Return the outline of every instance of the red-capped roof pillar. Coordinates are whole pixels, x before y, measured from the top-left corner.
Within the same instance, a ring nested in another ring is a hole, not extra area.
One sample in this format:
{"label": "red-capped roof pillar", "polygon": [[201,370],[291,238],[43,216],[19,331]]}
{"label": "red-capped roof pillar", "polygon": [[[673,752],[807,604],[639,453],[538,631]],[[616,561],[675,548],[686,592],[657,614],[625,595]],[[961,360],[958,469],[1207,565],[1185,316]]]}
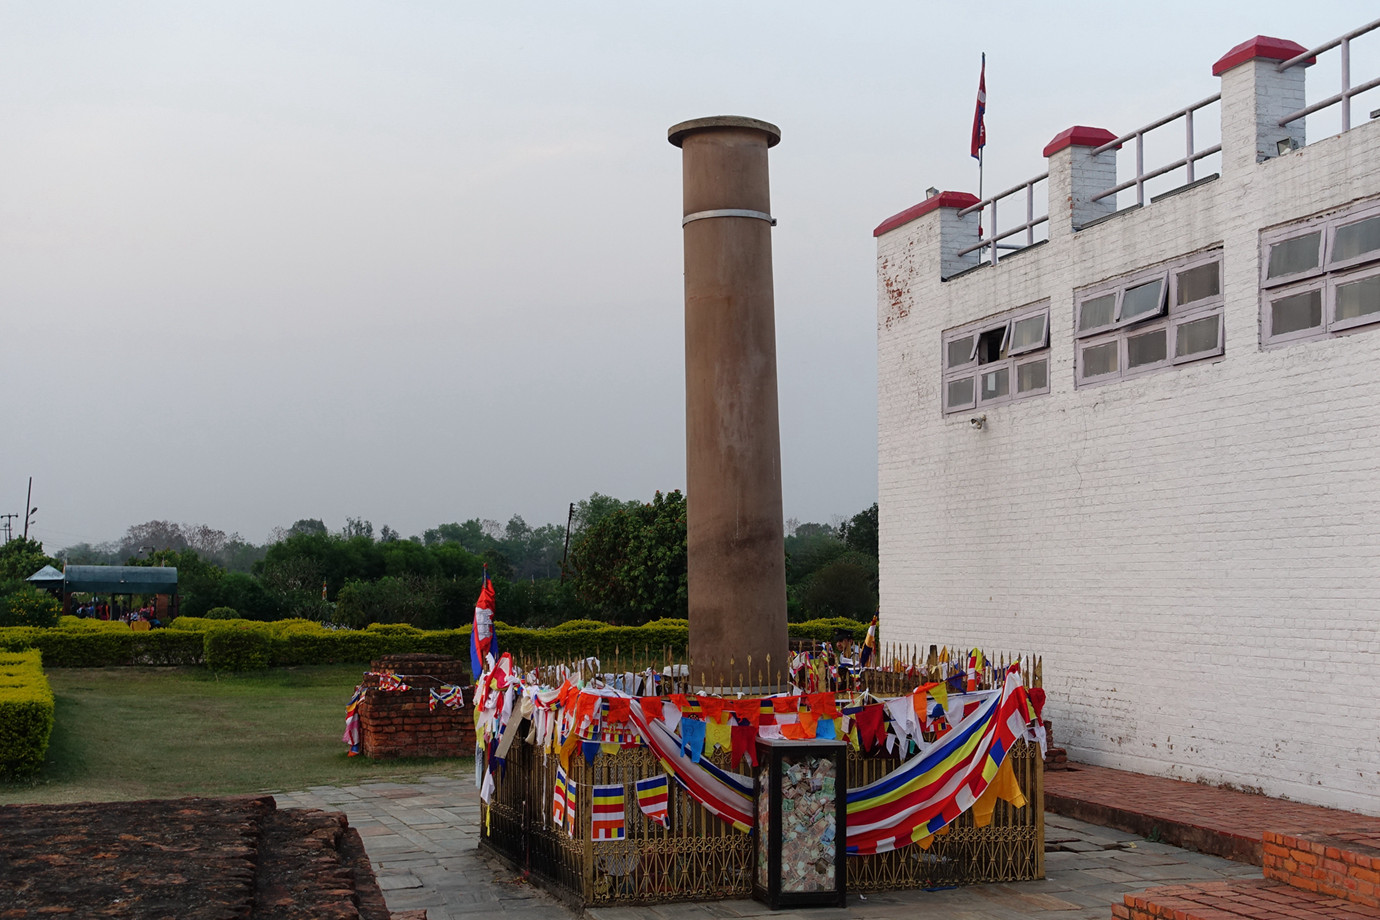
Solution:
{"label": "red-capped roof pillar", "polygon": [[1305,144],[1304,118],[1281,127],[1278,120],[1306,106],[1304,69],[1314,58],[1281,72],[1278,65],[1308,50],[1295,42],[1259,35],[1234,47],[1213,65],[1213,74],[1221,77],[1222,94],[1221,111],[1223,172],[1246,168]]}
{"label": "red-capped roof pillar", "polygon": [[939,273],[943,279],[978,265],[979,253],[975,251],[959,256],[959,251],[980,242],[980,211],[975,210],[961,217],[959,212],[979,203],[978,197],[965,192],[941,191],[928,197],[923,201],[886,219],[874,229],[874,237],[880,238],[913,222],[920,222],[906,231],[926,241],[922,251],[939,253]]}
{"label": "red-capped roof pillar", "polygon": [[1114,213],[1116,209],[1115,194],[1093,200],[1116,185],[1117,151],[1120,145],[1115,145],[1116,135],[1102,127],[1074,126],[1059,133],[1044,147],[1043,154],[1048,160],[1049,230],[1051,238],[1070,234],[1098,218]]}

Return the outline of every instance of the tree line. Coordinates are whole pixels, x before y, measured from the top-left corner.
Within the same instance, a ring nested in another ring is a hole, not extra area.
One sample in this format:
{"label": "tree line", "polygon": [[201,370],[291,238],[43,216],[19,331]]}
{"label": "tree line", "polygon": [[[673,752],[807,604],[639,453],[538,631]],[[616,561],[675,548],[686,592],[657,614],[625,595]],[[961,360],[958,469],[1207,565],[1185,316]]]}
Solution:
{"label": "tree line", "polygon": [[[14,540],[0,548],[0,599],[19,588],[23,579],[43,565],[82,564],[170,565],[178,568],[181,615],[237,616],[263,620],[297,617],[355,627],[375,622],[408,623],[424,628],[452,628],[470,623],[482,570],[487,566],[498,593],[499,618],[512,625],[548,626],[576,618],[628,625],[687,615],[685,497],[679,491],[657,492],[650,501],[622,500],[596,493],[574,505],[567,548],[567,527],[556,523],[532,527],[516,514],[505,524],[477,518],[439,525],[407,538],[385,524],[377,533],[371,521],[351,517],[336,531],[319,519],[303,519],[275,531],[261,546],[211,527],[157,520],[131,526],[120,540],[98,545],[78,543],[47,556],[39,542]],[[795,621],[835,615],[867,620],[877,604],[877,506],[829,523],[785,522],[789,617]]]}

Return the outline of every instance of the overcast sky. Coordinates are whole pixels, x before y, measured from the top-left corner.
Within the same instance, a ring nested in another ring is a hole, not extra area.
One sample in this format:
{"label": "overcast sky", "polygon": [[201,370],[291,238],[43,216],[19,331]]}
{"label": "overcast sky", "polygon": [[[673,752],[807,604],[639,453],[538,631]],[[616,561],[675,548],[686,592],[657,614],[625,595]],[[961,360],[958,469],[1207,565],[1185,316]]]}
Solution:
{"label": "overcast sky", "polygon": [[[313,516],[338,529],[350,514],[412,535],[438,523],[475,517],[564,523],[566,505],[595,491],[633,499],[685,486],[680,153],[666,142],[666,128],[687,118],[745,114],[779,124],[783,141],[770,153],[785,515],[816,522],[853,514],[876,500],[875,225],[924,197],[925,187],[977,191],[968,142],[981,51],[988,52],[987,193],[1043,172],[1042,144],[1073,123],[1126,132],[1218,90],[1210,65],[1234,44],[1261,33],[1315,46],[1375,17],[1374,1],[1315,3],[675,3],[35,2],[0,4],[0,513],[21,511],[27,477],[34,476],[35,535],[50,548],[119,537],[128,525],[156,518],[211,525],[261,543],[274,526]],[[1358,82],[1380,74],[1352,66]]]}

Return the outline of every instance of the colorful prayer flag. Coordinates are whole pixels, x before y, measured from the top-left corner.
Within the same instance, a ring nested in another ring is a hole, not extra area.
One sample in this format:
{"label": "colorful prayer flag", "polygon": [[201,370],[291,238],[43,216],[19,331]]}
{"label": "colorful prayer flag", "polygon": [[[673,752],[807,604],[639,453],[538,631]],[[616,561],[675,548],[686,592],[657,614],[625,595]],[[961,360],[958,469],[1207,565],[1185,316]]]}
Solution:
{"label": "colorful prayer flag", "polygon": [[986,103],[985,80],[985,53],[983,53],[978,92],[972,129],[971,146],[970,151],[973,158],[980,158],[981,152],[986,143],[985,126],[985,111]]}
{"label": "colorful prayer flag", "polygon": [[624,809],[624,786],[620,783],[607,785],[593,785],[592,790],[592,814],[591,839],[597,841],[613,841],[625,839]]}
{"label": "colorful prayer flag", "polygon": [[566,799],[565,819],[567,832],[572,836],[576,834],[577,814],[577,790],[575,782],[567,778],[565,787]]}
{"label": "colorful prayer flag", "polygon": [[553,791],[552,810],[552,827],[564,830],[566,823],[566,813],[567,777],[564,769],[558,767]]}
{"label": "colorful prayer flag", "polygon": [[472,677],[477,681],[479,676],[486,671],[487,658],[498,658],[498,649],[494,632],[495,593],[485,565],[483,571],[483,580],[480,594],[476,602],[474,618],[471,635],[471,653]]}
{"label": "colorful prayer flag", "polygon": [[463,704],[463,696],[461,687],[450,685],[443,685],[438,689],[430,689],[429,710],[434,712],[438,703],[452,709],[462,708]]}
{"label": "colorful prayer flag", "polygon": [[636,781],[635,785],[639,809],[651,820],[659,824],[664,828],[669,828],[668,806],[669,796],[669,783],[665,773],[654,777]]}

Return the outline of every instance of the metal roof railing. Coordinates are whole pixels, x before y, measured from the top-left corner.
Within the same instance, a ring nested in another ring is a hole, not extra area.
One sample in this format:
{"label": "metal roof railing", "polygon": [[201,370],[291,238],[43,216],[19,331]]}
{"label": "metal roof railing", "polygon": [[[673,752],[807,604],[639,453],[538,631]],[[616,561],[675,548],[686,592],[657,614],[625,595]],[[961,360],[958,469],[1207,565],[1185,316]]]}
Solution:
{"label": "metal roof railing", "polygon": [[[1195,150],[1194,131],[1194,112],[1220,101],[1220,92],[1179,110],[1158,120],[1119,137],[1093,150],[1094,156],[1134,140],[1136,161],[1134,178],[1092,197],[1092,201],[1098,201],[1133,187],[1136,189],[1136,205],[1143,205],[1145,201],[1144,185],[1147,181],[1186,166],[1186,184],[1196,181],[1195,162],[1221,151],[1221,143],[1199,150]],[[1170,123],[1183,117],[1185,125],[1185,156],[1147,172],[1144,165],[1144,136],[1151,131]]]}
{"label": "metal roof railing", "polygon": [[1354,39],[1380,27],[1380,18],[1278,64],[1277,71],[1281,72],[1302,64],[1310,63],[1320,54],[1340,45],[1341,49],[1341,91],[1318,102],[1290,114],[1279,120],[1278,124],[1282,127],[1301,118],[1341,102],[1341,130],[1345,132],[1351,129],[1351,101],[1352,97],[1380,86],[1380,77],[1356,86],[1351,86],[1350,67],[1350,43]]}
{"label": "metal roof railing", "polygon": [[[1018,250],[1035,244],[1034,228],[1048,221],[1048,214],[1039,217],[1035,216],[1034,189],[1037,184],[1048,179],[1048,172],[1040,175],[981,201],[958,212],[960,218],[976,210],[985,213],[988,219],[988,238],[958,251],[959,256],[990,247],[990,262],[994,265],[998,263],[1000,249]],[[1026,216],[1025,222],[997,233],[997,201],[1025,192]],[[1002,244],[1001,241],[1022,232],[1026,233],[1026,242],[1022,244]]]}

